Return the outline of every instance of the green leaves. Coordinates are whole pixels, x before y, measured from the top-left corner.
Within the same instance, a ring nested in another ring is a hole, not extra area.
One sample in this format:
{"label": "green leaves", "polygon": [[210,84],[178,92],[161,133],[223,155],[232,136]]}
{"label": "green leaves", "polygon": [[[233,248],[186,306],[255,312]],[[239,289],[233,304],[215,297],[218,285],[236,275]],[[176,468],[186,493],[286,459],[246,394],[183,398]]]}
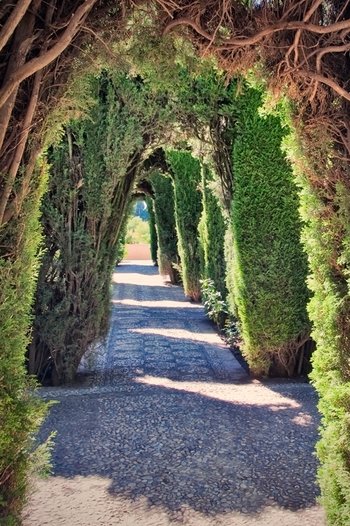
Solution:
{"label": "green leaves", "polygon": [[197,302],[200,297],[200,281],[201,273],[200,246],[198,236],[198,226],[202,210],[202,202],[199,187],[201,180],[201,169],[199,161],[192,156],[190,152],[182,150],[173,150],[166,152],[167,160],[171,169],[174,187],[175,199],[175,210],[176,226],[178,238],[178,249],[181,261],[182,269],[182,275],[185,294]]}
{"label": "green leaves", "polygon": [[309,328],[306,306],[308,298],[306,283],[307,265],[300,241],[301,223],[298,212],[299,200],[291,169],[281,150],[281,142],[285,133],[277,116],[260,116],[258,109],[262,103],[261,92],[248,88],[236,100],[237,130],[232,155],[235,178],[231,215],[231,223],[233,247],[231,273],[227,282],[230,294],[231,310],[237,312],[241,325],[245,353],[252,371],[258,374],[267,374],[274,363],[280,374],[288,363],[285,374],[293,374],[299,340],[307,335]]}
{"label": "green leaves", "polygon": [[98,100],[84,119],[71,122],[63,142],[51,150],[52,176],[48,193],[43,204],[43,223],[45,227],[45,240],[47,248],[39,281],[36,306],[34,353],[36,357],[33,372],[42,376],[49,372],[57,382],[68,382],[72,380],[81,359],[90,344],[105,334],[108,327],[110,278],[122,244],[118,242],[121,236],[124,218],[144,152],[156,142],[163,128],[168,125],[168,108],[163,95],[154,94],[141,78],[116,71],[103,71],[95,78],[91,78],[90,90]]}
{"label": "green leaves", "polygon": [[155,194],[153,203],[154,207],[154,211],[157,228],[158,252],[158,260],[160,273],[164,275],[169,275],[171,283],[179,283],[180,277],[177,269],[179,264],[178,245],[178,239],[176,230],[175,217],[174,190],[172,182],[169,176],[164,175],[158,171],[153,171],[150,176],[150,180]]}

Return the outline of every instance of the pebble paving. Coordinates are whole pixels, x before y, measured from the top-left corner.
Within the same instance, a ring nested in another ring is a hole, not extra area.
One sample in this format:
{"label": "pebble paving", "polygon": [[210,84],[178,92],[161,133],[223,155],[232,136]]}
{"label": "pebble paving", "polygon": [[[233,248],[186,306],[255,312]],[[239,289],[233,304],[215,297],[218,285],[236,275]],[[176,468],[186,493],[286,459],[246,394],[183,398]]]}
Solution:
{"label": "pebble paving", "polygon": [[81,383],[68,388],[43,388],[41,396],[60,401],[53,406],[40,434],[42,441],[52,430],[56,431],[53,453],[53,475],[44,483],[39,482],[24,514],[24,526],[57,525],[124,525],[161,526],[170,524],[234,526],[260,524],[286,526],[300,525],[321,526],[323,522],[322,510],[316,504],[318,489],[315,482],[316,460],[313,452],[319,423],[315,393],[309,384],[297,382],[262,382],[252,381],[208,321],[201,306],[185,300],[181,287],[167,285],[150,264],[126,262],[119,266],[113,277],[111,327],[107,340],[89,353],[80,368]]}

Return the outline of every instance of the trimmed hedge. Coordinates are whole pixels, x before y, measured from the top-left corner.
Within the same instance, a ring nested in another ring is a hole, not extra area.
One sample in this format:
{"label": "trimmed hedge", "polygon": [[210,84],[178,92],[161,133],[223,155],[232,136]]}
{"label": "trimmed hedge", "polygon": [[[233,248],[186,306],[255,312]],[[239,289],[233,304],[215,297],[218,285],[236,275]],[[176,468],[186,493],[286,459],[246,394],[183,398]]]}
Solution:
{"label": "trimmed hedge", "polygon": [[199,235],[203,256],[203,261],[202,278],[212,280],[215,286],[216,291],[220,293],[222,299],[226,299],[227,291],[225,280],[226,274],[226,266],[224,250],[224,241],[226,228],[224,218],[218,200],[213,191],[214,178],[207,165],[202,165],[202,197],[203,209],[199,225]]}
{"label": "trimmed hedge", "polygon": [[301,222],[298,211],[299,199],[291,168],[281,150],[281,142],[288,130],[282,128],[280,118],[272,115],[266,116],[258,115],[262,102],[262,93],[254,89],[247,89],[244,93],[236,99],[237,124],[236,137],[232,153],[235,178],[231,215],[231,224],[233,239],[233,271],[227,282],[230,292],[231,309],[238,313],[244,344],[244,352],[253,373],[259,376],[271,373],[282,375],[293,375],[299,348],[308,337],[310,329],[306,308],[309,295],[306,285],[307,263],[300,241]]}
{"label": "trimmed hedge", "polygon": [[[312,336],[316,343],[316,349],[312,357],[313,369],[310,377],[320,396],[319,409],[322,415],[321,438],[317,445],[317,453],[321,464],[318,471],[318,478],[321,489],[321,502],[325,508],[328,525],[341,526],[350,524],[350,426],[349,422],[350,402],[350,377],[349,364],[350,348],[349,331],[350,309],[349,271],[350,257],[349,245],[350,233],[350,189],[338,180],[338,174],[329,163],[331,156],[329,144],[322,135],[324,130],[316,130],[316,137],[304,137],[298,128],[286,139],[287,152],[293,164],[294,171],[301,189],[301,212],[304,223],[302,237],[308,256],[310,271],[308,282],[312,294],[308,309],[313,326]],[[336,181],[333,187],[335,207],[329,199],[330,186],[324,184],[328,177],[334,177]],[[306,175],[313,174],[314,185]],[[321,145],[315,151],[314,144]]]}
{"label": "trimmed hedge", "polygon": [[90,344],[106,332],[108,327],[111,273],[117,258],[118,241],[132,190],[141,165],[142,152],[153,142],[149,132],[150,122],[155,132],[154,121],[160,127],[166,119],[166,108],[148,88],[139,78],[132,78],[122,73],[102,72],[98,78],[91,78],[91,89],[96,98],[96,104],[85,120],[72,123],[62,144],[54,149],[51,155],[52,175],[49,192],[44,201],[43,212],[47,248],[39,282],[36,306],[35,337],[30,356],[31,371],[42,377],[50,370],[54,383],[69,382],[74,378],[79,362]]}
{"label": "trimmed hedge", "polygon": [[178,270],[179,265],[178,244],[178,240],[176,230],[174,203],[174,190],[172,182],[169,176],[164,175],[158,171],[153,171],[149,178],[154,190],[154,198],[153,203],[155,218],[157,228],[158,258],[159,270],[162,275],[168,275],[170,280],[173,284],[179,283],[180,277]]}
{"label": "trimmed hedge", "polygon": [[192,156],[190,152],[181,150],[173,150],[167,152],[167,160],[171,169],[172,176],[174,184],[175,202],[175,212],[176,226],[178,237],[178,249],[181,261],[183,283],[185,294],[193,300],[198,301],[201,295],[200,286],[201,269],[200,250],[200,245],[198,235],[198,226],[202,211],[202,201],[199,187],[201,182],[201,171],[200,162]]}
{"label": "trimmed hedge", "polygon": [[[25,358],[26,348],[29,343],[31,315],[30,315],[36,281],[38,263],[37,250],[42,237],[39,219],[39,205],[47,177],[47,167],[43,164],[36,172],[36,179],[33,183],[31,192],[18,219],[14,219],[0,231],[1,250],[0,267],[0,340],[1,344],[0,365],[0,524],[12,526],[21,523],[20,511],[24,501],[33,450],[33,437],[46,413],[46,405],[30,393],[35,383],[28,378],[25,367]],[[40,463],[43,459],[38,458],[35,462]]]}
{"label": "trimmed hedge", "polygon": [[158,266],[158,242],[157,237],[156,220],[153,203],[153,199],[150,197],[146,198],[147,207],[149,214],[149,218],[150,240],[150,246],[151,258],[155,266]]}

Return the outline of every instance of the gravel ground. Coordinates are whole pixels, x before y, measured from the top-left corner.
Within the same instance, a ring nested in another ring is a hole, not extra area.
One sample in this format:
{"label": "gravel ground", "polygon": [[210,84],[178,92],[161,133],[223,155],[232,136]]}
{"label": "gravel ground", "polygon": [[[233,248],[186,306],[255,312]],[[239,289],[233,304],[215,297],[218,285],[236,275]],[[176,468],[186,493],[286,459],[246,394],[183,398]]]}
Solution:
{"label": "gravel ground", "polygon": [[291,382],[260,382],[251,380],[208,322],[201,306],[185,301],[181,288],[165,284],[151,265],[127,263],[120,266],[115,274],[111,329],[106,342],[89,353],[80,369],[81,382],[73,387],[42,389],[42,396],[60,401],[52,409],[40,435],[43,440],[53,429],[57,432],[53,454],[53,475],[46,480],[33,481],[33,488],[24,515],[24,526],[65,525],[69,526],[116,525],[164,526],[174,524],[193,526],[234,526],[255,525],[278,526],[323,526],[323,512],[316,502],[318,490],[315,484],[316,461],[313,453],[319,421],[314,390],[307,384]]}

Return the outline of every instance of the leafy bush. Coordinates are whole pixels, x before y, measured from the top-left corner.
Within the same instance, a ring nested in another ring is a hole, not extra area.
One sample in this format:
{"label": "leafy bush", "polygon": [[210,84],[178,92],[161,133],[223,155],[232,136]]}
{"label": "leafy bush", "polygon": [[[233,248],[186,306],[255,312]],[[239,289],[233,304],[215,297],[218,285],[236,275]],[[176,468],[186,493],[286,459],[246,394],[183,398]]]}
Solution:
{"label": "leafy bush", "polygon": [[202,210],[202,202],[199,187],[201,180],[201,169],[199,161],[192,156],[188,151],[177,150],[167,151],[167,160],[171,169],[174,184],[175,204],[175,212],[176,226],[178,238],[178,249],[181,261],[183,282],[185,294],[195,301],[198,301],[200,297],[200,274],[201,270],[200,251],[200,245],[198,237],[198,226]]}
{"label": "leafy bush", "polygon": [[223,327],[228,315],[228,310],[227,305],[225,301],[222,296],[221,292],[217,290],[214,281],[208,278],[200,280],[201,285],[202,299],[203,304],[207,313],[209,317],[214,323],[220,327]]}
{"label": "leafy bush", "polygon": [[0,261],[0,339],[1,343],[0,366],[0,523],[6,525],[20,524],[20,514],[25,494],[33,447],[33,436],[45,415],[47,408],[32,392],[36,383],[26,376],[25,361],[26,348],[29,342],[29,327],[31,320],[30,314],[35,286],[38,263],[37,252],[41,237],[41,230],[39,220],[39,202],[46,180],[46,168],[44,164],[37,171],[37,181],[33,181],[32,190],[24,205],[21,215],[2,228],[0,235],[2,254]]}

